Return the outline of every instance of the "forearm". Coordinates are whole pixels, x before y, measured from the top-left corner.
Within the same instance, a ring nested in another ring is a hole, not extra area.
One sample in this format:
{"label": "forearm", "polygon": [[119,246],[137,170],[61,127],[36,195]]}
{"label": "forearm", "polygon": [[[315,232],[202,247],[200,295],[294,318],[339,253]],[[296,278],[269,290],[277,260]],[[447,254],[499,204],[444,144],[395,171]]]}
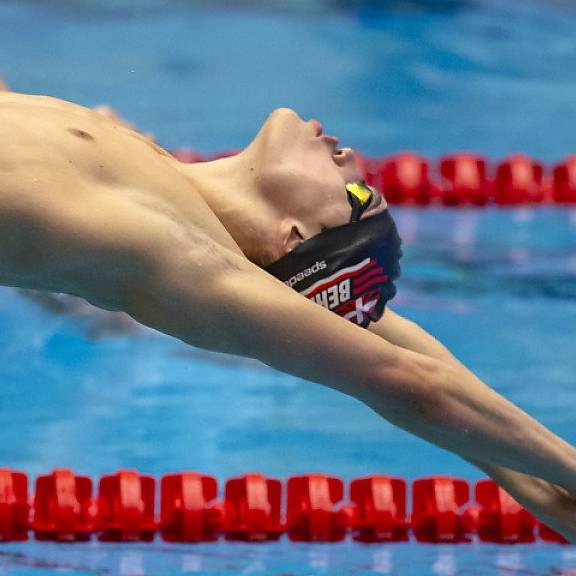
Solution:
{"label": "forearm", "polygon": [[[383,338],[401,347],[424,355],[430,358],[436,359],[460,373],[461,377],[457,379],[461,386],[469,386],[484,387],[482,381],[466,367],[439,341],[415,323],[397,314],[392,310],[387,310],[385,315],[380,322],[371,326],[372,331]],[[495,466],[491,460],[484,463],[468,459],[483,469],[489,466],[493,473],[499,469],[500,477],[504,478],[509,474],[517,474],[510,470]],[[535,479],[535,486],[541,481]]]}
{"label": "forearm", "polygon": [[[523,487],[530,486],[532,490],[536,489],[540,489],[549,482],[542,480],[543,476],[540,473],[540,478],[532,478],[525,474],[520,473],[497,466],[496,463],[489,460],[482,461],[478,454],[472,462],[500,483],[498,479],[500,479],[512,488],[514,486]],[[544,441],[553,443],[556,448],[564,458],[568,465],[568,477],[564,483],[554,479],[553,489],[558,489],[557,483],[561,485],[572,492],[575,491],[576,485],[570,480],[572,476],[572,461],[576,452],[575,447],[561,439],[544,426],[535,420],[533,420],[540,429],[540,433]],[[483,382],[474,373],[455,358],[452,357],[452,366],[462,375],[463,383],[474,386],[485,386]],[[537,445],[530,445],[529,437],[522,439],[532,451],[537,451]]]}
{"label": "forearm", "polygon": [[499,395],[470,373],[455,368],[442,361],[430,358],[430,385],[427,403],[419,401],[416,406],[410,403],[409,394],[403,406],[388,402],[384,392],[380,398],[374,397],[369,403],[374,410],[397,425],[423,438],[466,458],[489,464],[505,467],[542,478],[567,489],[571,492],[576,492],[576,450],[513,404]]}

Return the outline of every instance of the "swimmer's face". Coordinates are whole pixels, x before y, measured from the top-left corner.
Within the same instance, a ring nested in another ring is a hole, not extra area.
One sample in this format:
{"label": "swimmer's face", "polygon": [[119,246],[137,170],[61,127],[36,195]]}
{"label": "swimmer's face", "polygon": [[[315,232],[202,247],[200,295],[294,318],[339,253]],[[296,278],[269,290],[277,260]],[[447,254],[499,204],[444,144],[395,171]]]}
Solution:
{"label": "swimmer's face", "polygon": [[[320,123],[314,120],[304,121],[292,109],[282,108],[273,112],[266,121],[252,144],[257,151],[261,190],[279,217],[271,225],[278,230],[274,256],[279,257],[292,250],[299,244],[326,229],[350,222],[351,207],[348,201],[345,184],[363,179],[362,174],[353,150],[349,148],[338,148],[338,138],[324,134]],[[385,209],[386,204],[381,194],[375,193],[370,206],[362,217],[373,215]]]}

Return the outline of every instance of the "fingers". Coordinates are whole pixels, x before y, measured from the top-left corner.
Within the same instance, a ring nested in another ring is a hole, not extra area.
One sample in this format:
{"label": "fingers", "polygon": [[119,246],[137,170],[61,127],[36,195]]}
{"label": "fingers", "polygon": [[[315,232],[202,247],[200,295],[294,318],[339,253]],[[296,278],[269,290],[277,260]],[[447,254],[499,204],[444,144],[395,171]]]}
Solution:
{"label": "fingers", "polygon": [[8,85],[6,83],[3,77],[0,74],[0,92],[5,91],[9,91]]}

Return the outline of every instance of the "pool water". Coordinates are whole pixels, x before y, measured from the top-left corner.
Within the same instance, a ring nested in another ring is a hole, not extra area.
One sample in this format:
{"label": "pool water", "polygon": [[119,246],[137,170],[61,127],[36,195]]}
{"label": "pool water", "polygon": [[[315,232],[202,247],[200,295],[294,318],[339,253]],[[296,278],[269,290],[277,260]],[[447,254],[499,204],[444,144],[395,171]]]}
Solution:
{"label": "pool water", "polygon": [[[550,163],[576,150],[576,44],[573,38],[576,12],[569,3],[465,1],[421,2],[317,2],[271,3],[265,10],[255,3],[113,2],[50,1],[0,3],[0,69],[16,91],[48,93],[89,105],[108,103],[171,149],[186,145],[208,153],[246,145],[271,108],[289,104],[305,117],[320,117],[328,132],[339,134],[344,142],[376,156],[408,147],[433,157],[466,147],[494,159],[519,150]],[[205,353],[134,324],[122,315],[97,311],[81,301],[1,288],[0,293],[0,466],[22,470],[33,476],[64,466],[95,478],[124,467],[156,475],[192,468],[225,479],[254,469],[279,478],[319,470],[349,479],[374,472],[413,478],[440,473],[476,480],[481,474],[457,458],[395,429],[355,400],[245,360]],[[405,242],[402,279],[392,307],[435,335],[481,378],[571,442],[576,442],[573,415],[576,404],[576,211],[564,208],[461,210],[396,208],[392,211]],[[572,548],[544,544],[510,547],[480,545],[428,546],[411,543],[385,546],[291,544],[284,540],[276,544],[150,545],[57,545],[34,543],[0,545],[0,574],[232,574],[527,574],[576,574],[576,553]]]}

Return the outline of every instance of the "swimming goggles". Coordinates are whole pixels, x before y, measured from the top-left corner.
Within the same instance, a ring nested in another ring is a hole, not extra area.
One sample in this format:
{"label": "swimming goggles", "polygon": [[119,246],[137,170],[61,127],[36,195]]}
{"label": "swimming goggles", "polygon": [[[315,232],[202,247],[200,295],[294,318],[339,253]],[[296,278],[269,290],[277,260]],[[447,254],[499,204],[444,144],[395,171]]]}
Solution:
{"label": "swimming goggles", "polygon": [[352,212],[350,222],[355,222],[359,221],[362,215],[370,205],[374,192],[364,181],[358,181],[345,184],[349,203],[352,207]]}

